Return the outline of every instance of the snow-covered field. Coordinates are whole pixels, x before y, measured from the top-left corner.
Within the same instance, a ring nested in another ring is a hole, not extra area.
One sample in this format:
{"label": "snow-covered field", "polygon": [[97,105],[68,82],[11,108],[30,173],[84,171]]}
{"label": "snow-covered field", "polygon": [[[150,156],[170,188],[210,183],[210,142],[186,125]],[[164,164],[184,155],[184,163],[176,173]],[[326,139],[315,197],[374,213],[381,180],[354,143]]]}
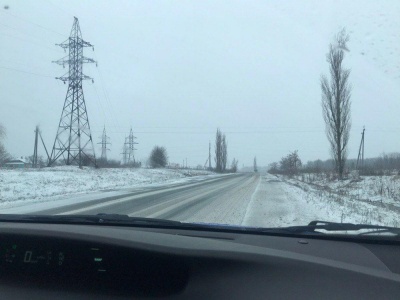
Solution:
{"label": "snow-covered field", "polygon": [[199,170],[146,169],[101,169],[69,167],[58,167],[38,169],[14,170],[0,169],[0,207],[6,207],[36,202],[42,202],[50,199],[54,200],[65,195],[70,195],[83,194],[98,191],[127,188],[132,188],[152,185],[152,186],[165,184],[180,183],[192,180],[195,175],[197,180],[215,173]]}
{"label": "snow-covered field", "polygon": [[306,175],[290,179],[282,177],[279,177],[291,185],[287,187],[289,192],[295,194],[297,198],[302,198],[316,210],[321,219],[330,221],[360,223],[376,224],[399,227],[400,225],[400,176],[395,175],[391,176],[367,176],[356,179],[349,179],[341,181],[330,181],[328,177],[320,176],[315,176],[310,179]]}

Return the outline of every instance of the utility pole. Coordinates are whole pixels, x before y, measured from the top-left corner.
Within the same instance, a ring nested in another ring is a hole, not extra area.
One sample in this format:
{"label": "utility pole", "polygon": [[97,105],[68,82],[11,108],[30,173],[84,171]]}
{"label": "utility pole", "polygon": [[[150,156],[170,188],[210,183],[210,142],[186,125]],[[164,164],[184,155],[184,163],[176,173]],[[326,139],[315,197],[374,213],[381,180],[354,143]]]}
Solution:
{"label": "utility pole", "polygon": [[88,116],[82,86],[82,80],[93,79],[82,73],[83,63],[97,63],[92,59],[83,56],[83,50],[86,46],[94,49],[93,45],[83,40],[78,19],[74,16],[74,22],[68,39],[64,42],[57,45],[64,49],[64,51],[69,50],[68,55],[61,59],[53,62],[63,66],[68,65],[70,70],[61,77],[55,77],[65,83],[68,82],[68,88],[62,112],[60,119],[57,133],[49,161],[48,166],[51,166],[58,158],[63,157],[67,165],[73,164],[77,164],[82,168],[83,159],[88,159],[93,165],[97,166],[93,142],[90,129]]}
{"label": "utility pole", "polygon": [[254,169],[254,172],[258,173],[256,172],[258,172],[257,163],[256,157],[254,157],[254,163],[253,161],[254,167],[253,165]]}
{"label": "utility pole", "polygon": [[364,141],[365,129],[365,125],[361,134],[362,134],[362,136],[360,144],[358,156],[357,160],[356,167],[357,170],[365,168],[364,167]]}
{"label": "utility pole", "polygon": [[123,149],[121,155],[122,153],[122,164],[127,164],[128,151],[127,148],[128,150],[127,143],[128,145],[127,141],[127,137],[125,137],[125,141],[123,145]]}
{"label": "utility pole", "polygon": [[112,144],[109,141],[109,137],[107,136],[105,127],[104,125],[103,133],[101,138],[101,142],[97,143],[100,144],[101,144],[101,148],[102,150],[101,154],[101,158],[103,161],[107,161],[107,151],[109,151],[108,147],[106,146]]}
{"label": "utility pole", "polygon": [[209,142],[209,159],[208,157],[209,165],[209,170],[213,169],[212,168],[211,163],[211,142]]}
{"label": "utility pole", "polygon": [[48,161],[50,160],[50,156],[49,155],[46,147],[43,140],[41,133],[39,129],[39,126],[36,126],[35,131],[34,130],[35,134],[34,151],[32,165],[33,168],[37,168],[38,166],[38,139],[40,136],[41,141],[46,153]]}
{"label": "utility pole", "polygon": [[38,140],[39,130],[38,126],[36,126],[35,131],[34,130],[35,134],[34,150],[32,164],[32,168],[37,168],[38,162]]}

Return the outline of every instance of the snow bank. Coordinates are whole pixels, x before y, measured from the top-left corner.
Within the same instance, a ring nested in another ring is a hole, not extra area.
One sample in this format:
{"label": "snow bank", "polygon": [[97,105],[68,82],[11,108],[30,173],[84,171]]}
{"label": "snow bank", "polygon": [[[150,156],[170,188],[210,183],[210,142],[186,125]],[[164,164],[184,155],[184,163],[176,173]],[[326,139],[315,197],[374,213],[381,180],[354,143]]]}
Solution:
{"label": "snow bank", "polygon": [[292,186],[287,188],[295,195],[304,199],[307,203],[312,205],[326,221],[342,222],[361,223],[382,225],[400,227],[400,203],[399,199],[400,187],[400,180],[399,176],[387,176],[377,177],[368,176],[358,180],[330,181],[321,177],[312,181],[312,183],[299,180],[300,177],[291,179],[280,177]]}
{"label": "snow bank", "polygon": [[194,176],[207,176],[215,173],[199,170],[183,170],[161,169],[100,169],[86,168],[80,169],[74,166],[57,167],[38,169],[14,170],[0,169],[0,207],[11,202],[34,202],[39,200],[58,196],[104,190],[137,187],[151,185],[169,184],[187,181]]}

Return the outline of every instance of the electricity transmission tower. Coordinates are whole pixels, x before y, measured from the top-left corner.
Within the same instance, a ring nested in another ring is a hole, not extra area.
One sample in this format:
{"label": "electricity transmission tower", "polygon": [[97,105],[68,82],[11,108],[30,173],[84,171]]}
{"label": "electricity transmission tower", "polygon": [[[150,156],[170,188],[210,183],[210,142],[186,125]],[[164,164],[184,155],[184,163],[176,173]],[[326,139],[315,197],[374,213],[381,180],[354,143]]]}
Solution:
{"label": "electricity transmission tower", "polygon": [[101,142],[97,143],[100,144],[101,144],[101,150],[102,148],[101,156],[101,160],[106,161],[107,161],[107,151],[109,151],[108,147],[106,146],[112,144],[109,141],[110,138],[107,136],[105,127],[104,127],[102,136],[101,137]]}
{"label": "electricity transmission tower", "polygon": [[83,50],[86,46],[94,49],[93,45],[83,40],[78,20],[75,16],[74,21],[69,38],[63,43],[57,45],[64,49],[64,51],[69,50],[68,55],[61,59],[53,62],[63,66],[69,65],[69,71],[61,77],[55,77],[65,83],[68,82],[68,88],[56,136],[48,165],[51,166],[58,158],[63,157],[67,165],[74,164],[78,164],[81,168],[84,160],[97,166],[93,142],[90,129],[89,122],[82,86],[82,80],[93,79],[83,74],[82,69],[84,63],[97,63],[92,59],[83,56]]}
{"label": "electricity transmission tower", "polygon": [[135,163],[134,152],[136,150],[135,145],[139,143],[135,142],[136,137],[133,135],[133,131],[131,127],[130,132],[130,133],[128,137],[125,137],[125,143],[124,143],[122,155],[123,155],[123,164],[128,164]]}
{"label": "electricity transmission tower", "polygon": [[133,131],[131,127],[130,132],[130,133],[128,137],[126,142],[127,146],[128,154],[128,164],[132,162],[134,163],[135,161],[134,155],[134,151],[137,150],[134,146],[135,145],[139,143],[135,142],[136,137],[133,135]]}
{"label": "electricity transmission tower", "polygon": [[359,167],[361,170],[364,166],[364,140],[365,128],[364,126],[362,133],[361,143],[360,144],[358,156],[356,165],[356,169],[359,170]]}

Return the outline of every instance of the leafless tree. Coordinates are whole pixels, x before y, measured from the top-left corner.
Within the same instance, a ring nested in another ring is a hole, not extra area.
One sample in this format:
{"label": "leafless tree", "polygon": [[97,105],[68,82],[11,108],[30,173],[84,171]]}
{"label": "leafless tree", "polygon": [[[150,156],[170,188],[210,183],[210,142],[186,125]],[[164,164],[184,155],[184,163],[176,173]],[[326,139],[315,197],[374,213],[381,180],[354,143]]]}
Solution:
{"label": "leafless tree", "polygon": [[234,158],[232,161],[231,167],[230,171],[234,173],[236,173],[238,169],[238,160]]}
{"label": "leafless tree", "polygon": [[279,173],[279,164],[276,162],[274,162],[270,164],[268,168],[268,172],[272,174],[276,174]]}
{"label": "leafless tree", "polygon": [[5,129],[3,125],[1,123],[0,126],[0,139],[4,137],[5,135]]}
{"label": "leafless tree", "polygon": [[215,143],[215,156],[216,172],[217,172],[221,173],[226,171],[227,161],[228,156],[227,153],[227,144],[225,134],[221,134],[223,133],[218,129],[217,128]]}
{"label": "leafless tree", "polygon": [[215,143],[215,163],[216,167],[215,171],[219,173],[222,172],[222,134],[218,127],[216,134]]}
{"label": "leafless tree", "polygon": [[329,65],[330,73],[330,79],[323,75],[321,77],[322,101],[323,115],[326,126],[326,132],[330,145],[332,155],[335,162],[335,167],[340,179],[342,179],[347,157],[347,148],[351,124],[351,88],[348,81],[351,70],[343,68],[343,60],[345,56],[345,51],[349,51],[346,44],[349,40],[349,36],[343,28],[334,38],[334,42],[330,44],[327,56],[327,61]]}
{"label": "leafless tree", "polygon": [[227,161],[227,146],[226,137],[224,133],[222,136],[222,147],[221,151],[222,155],[222,171],[224,172],[226,171]]}
{"label": "leafless tree", "polygon": [[302,165],[302,163],[297,150],[290,153],[286,156],[281,158],[280,164],[280,171],[284,174],[291,176],[296,175],[299,171]]}
{"label": "leafless tree", "polygon": [[10,159],[11,158],[7,151],[6,150],[2,142],[2,139],[6,136],[6,132],[5,128],[1,123],[0,125],[0,164],[1,164],[6,161]]}
{"label": "leafless tree", "polygon": [[151,167],[154,168],[164,168],[168,164],[168,160],[167,151],[165,147],[155,146],[152,151],[149,158]]}

